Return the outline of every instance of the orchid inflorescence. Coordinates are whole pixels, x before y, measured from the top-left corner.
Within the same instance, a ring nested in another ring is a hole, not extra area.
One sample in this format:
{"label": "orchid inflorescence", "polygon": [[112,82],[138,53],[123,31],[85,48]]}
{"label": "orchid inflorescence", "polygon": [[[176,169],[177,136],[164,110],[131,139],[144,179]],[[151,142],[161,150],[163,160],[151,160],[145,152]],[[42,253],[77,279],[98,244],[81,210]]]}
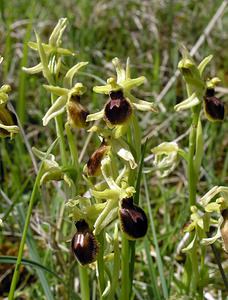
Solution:
{"label": "orchid inflorescence", "polygon": [[[185,227],[184,231],[189,234],[188,241],[182,251],[187,254],[185,269],[186,274],[192,274],[188,279],[187,285],[192,287],[194,293],[202,288],[199,281],[204,279],[197,276],[203,272],[203,268],[205,261],[206,245],[213,244],[216,240],[221,240],[223,244],[223,248],[227,253],[228,249],[228,188],[223,186],[215,186],[198,201],[196,196],[197,188],[197,183],[199,178],[202,160],[204,152],[202,121],[201,123],[202,116],[201,111],[203,110],[207,120],[211,122],[222,122],[225,117],[225,110],[223,102],[215,96],[215,88],[220,81],[218,77],[209,78],[205,78],[204,72],[207,65],[212,60],[212,54],[203,59],[198,66],[184,46],[181,49],[182,58],[179,63],[178,67],[183,77],[186,87],[187,95],[187,99],[175,105],[173,109],[177,112],[190,109],[191,113],[191,124],[189,138],[189,147],[187,150],[183,149],[174,141],[168,142],[164,142],[151,150],[154,155],[154,164],[157,176],[161,178],[168,176],[176,167],[180,158],[183,158],[187,165],[187,169],[190,210],[190,220],[189,225]],[[197,254],[201,250],[201,266],[198,261]],[[212,229],[216,230],[216,233],[211,235]],[[214,247],[212,251],[216,251]]]}
{"label": "orchid inflorescence", "polygon": [[[75,55],[73,52],[61,47],[62,35],[67,23],[67,19],[60,19],[49,39],[49,43],[43,43],[36,32],[37,43],[29,42],[28,46],[39,53],[40,61],[34,68],[23,68],[27,73],[34,74],[41,71],[49,84],[43,87],[52,94],[52,104],[43,118],[43,125],[46,126],[52,120],[67,111],[67,120],[66,124],[72,128],[86,128],[91,121],[103,119],[104,123],[92,126],[88,131],[97,134],[100,140],[100,145],[91,156],[83,170],[83,177],[88,186],[88,191],[83,195],[74,195],[66,204],[69,216],[75,224],[77,231],[73,238],[71,248],[80,264],[88,264],[96,260],[99,244],[96,238],[101,232],[106,231],[110,224],[119,218],[121,230],[125,232],[128,239],[136,239],[145,236],[147,229],[147,218],[145,212],[133,202],[135,187],[129,183],[129,177],[132,172],[136,172],[138,166],[135,157],[132,152],[132,147],[123,135],[133,126],[135,110],[156,112],[155,104],[136,98],[132,93],[132,89],[139,86],[145,82],[145,77],[131,78],[130,71],[130,62],[128,58],[125,70],[117,57],[112,62],[118,75],[107,79],[107,84],[103,86],[97,86],[93,87],[94,92],[108,95],[108,99],[103,109],[99,112],[92,114],[79,102],[86,92],[86,87],[80,82],[73,83],[75,76],[80,69],[86,66],[89,62],[79,62],[67,71],[63,61],[63,55]],[[72,168],[61,167],[53,154],[47,154],[33,147],[34,154],[43,161],[43,166],[40,184],[53,180],[63,180],[71,187],[75,181],[72,175]],[[121,161],[117,162],[120,157]]]}
{"label": "orchid inflorescence", "polygon": [[[184,252],[189,251],[199,242],[203,245],[208,245],[213,243],[218,240],[222,240],[224,249],[228,253],[228,242],[227,238],[228,234],[227,226],[228,222],[228,187],[220,186],[215,186],[202,197],[199,201],[199,208],[196,206],[192,206],[191,209],[192,214],[190,218],[191,220],[190,224],[185,228],[185,232],[194,232],[193,238],[189,244],[182,250]],[[216,233],[211,237],[207,237],[211,229],[212,228],[216,229]]]}

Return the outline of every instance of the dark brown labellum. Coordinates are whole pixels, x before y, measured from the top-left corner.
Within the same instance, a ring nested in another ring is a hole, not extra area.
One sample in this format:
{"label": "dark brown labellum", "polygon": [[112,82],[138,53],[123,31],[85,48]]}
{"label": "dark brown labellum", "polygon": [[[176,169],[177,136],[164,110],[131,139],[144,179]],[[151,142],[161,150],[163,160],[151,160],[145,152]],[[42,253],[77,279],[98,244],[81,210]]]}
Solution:
{"label": "dark brown labellum", "polygon": [[86,119],[89,113],[87,109],[85,109],[85,107],[80,104],[80,97],[76,95],[74,96],[72,96],[67,105],[68,122],[71,126],[73,128],[84,128],[87,126]]}
{"label": "dark brown labellum", "polygon": [[131,105],[128,100],[125,99],[122,91],[120,90],[118,91],[114,91],[110,93],[110,98],[108,102],[106,103],[105,108],[104,115],[105,113],[105,120],[112,125],[119,125],[123,123],[128,119],[132,112],[132,108]]}
{"label": "dark brown labellum", "polygon": [[214,88],[207,88],[206,93],[206,97],[214,97],[215,96],[215,92]]}
{"label": "dark brown labellum", "polygon": [[123,232],[127,235],[128,238],[133,240],[136,239],[144,237],[146,234],[148,226],[148,223],[146,215],[144,211],[144,210],[137,206],[133,204],[133,198],[131,197],[132,198],[127,198],[123,199],[121,203],[121,207],[119,211],[119,215],[121,224],[121,228]]}
{"label": "dark brown labellum", "polygon": [[99,249],[98,243],[95,237],[89,228],[88,224],[85,220],[81,220],[74,223],[77,229],[77,231],[72,240],[71,245],[72,250],[76,258],[81,265],[84,265],[89,264],[95,261],[98,253],[98,249]]}
{"label": "dark brown labellum", "polygon": [[214,89],[207,89],[205,98],[204,99],[204,108],[207,118],[211,121],[223,121],[224,119],[225,109],[224,111],[224,106],[223,102],[213,95],[215,94]]}
{"label": "dark brown labellum", "polygon": [[89,176],[95,176],[99,175],[100,171],[101,163],[101,161],[106,153],[108,149],[108,146],[104,143],[106,142],[102,142],[102,143],[98,149],[92,154],[87,163],[87,172]]}

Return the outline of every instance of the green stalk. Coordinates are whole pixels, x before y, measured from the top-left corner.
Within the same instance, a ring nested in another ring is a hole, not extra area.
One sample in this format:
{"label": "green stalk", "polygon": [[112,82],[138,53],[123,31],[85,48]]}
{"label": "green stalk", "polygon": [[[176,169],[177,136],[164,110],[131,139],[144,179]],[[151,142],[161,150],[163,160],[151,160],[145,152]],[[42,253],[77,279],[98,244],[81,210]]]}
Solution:
{"label": "green stalk", "polygon": [[[32,212],[33,207],[36,197],[42,172],[43,162],[42,162],[39,169],[38,173],[36,177],[35,183],[33,187],[32,193],[30,198],[29,205],[26,217],[24,226],[21,240],[18,253],[16,265],[14,271],[13,277],[11,283],[10,289],[8,297],[8,300],[13,300],[16,287],[18,281],[20,268],[23,254],[24,248],[25,243],[28,229]],[[57,141],[58,140],[55,140],[50,147],[46,154],[46,158],[48,156],[55,145]]]}
{"label": "green stalk", "polygon": [[38,188],[38,184],[41,176],[41,167],[40,169],[36,178],[36,179],[31,196],[27,213],[24,227],[22,237],[20,244],[17,260],[13,276],[11,283],[10,290],[8,298],[8,300],[13,300],[14,298],[14,294],[18,280],[19,276],[19,271],[23,254],[24,248],[25,243],[28,229],[32,212],[33,206],[37,192]]}
{"label": "green stalk", "polygon": [[[139,204],[140,188],[141,180],[142,176],[142,172],[144,163],[144,159],[146,151],[147,143],[148,140],[145,140],[147,141],[143,144],[141,152],[140,163],[138,169],[138,173],[136,182],[135,187],[136,192],[134,196],[134,202],[137,206]],[[130,296],[132,292],[132,285],[134,272],[135,256],[135,241],[129,241],[131,255],[130,266]]]}
{"label": "green stalk", "polygon": [[77,145],[73,135],[71,131],[70,125],[67,122],[65,126],[67,136],[68,144],[70,149],[72,162],[73,168],[74,166],[77,172],[77,175],[79,175],[79,165],[78,156]]}
{"label": "green stalk", "polygon": [[109,295],[110,300],[114,300],[115,298],[115,294],[118,289],[117,287],[118,283],[119,276],[120,262],[120,256],[118,236],[118,226],[116,222],[115,226],[114,235],[114,246],[113,244],[114,252],[113,269],[112,285],[111,289],[110,296]]}
{"label": "green stalk", "polygon": [[102,295],[105,288],[105,284],[104,269],[104,235],[103,231],[99,234],[98,238],[99,244],[99,250],[97,262],[98,268],[98,278],[99,282],[100,296],[100,300],[102,300],[105,298]]}
{"label": "green stalk", "polygon": [[122,235],[122,239],[121,260],[122,278],[121,289],[120,300],[128,300],[129,298],[129,289],[130,285],[129,278],[129,242],[126,238],[123,232]]}
{"label": "green stalk", "polygon": [[[190,134],[189,139],[189,146],[188,167],[188,177],[189,199],[189,205],[192,206],[196,204],[196,194],[197,176],[195,171],[194,162],[194,158],[196,147],[196,132],[198,120],[199,115],[193,112],[192,122]],[[190,285],[193,295],[196,291],[199,280],[199,273],[197,257],[196,249],[195,248],[191,251],[190,256],[192,268],[192,276],[187,278],[191,281],[188,283],[188,287]],[[190,238],[192,239],[193,238],[190,234]]]}
{"label": "green stalk", "polygon": [[88,273],[86,267],[80,266],[79,267],[79,273],[81,289],[81,294],[82,300],[90,300],[90,293],[89,282],[89,278]]}
{"label": "green stalk", "polygon": [[157,236],[155,228],[154,220],[151,208],[149,195],[148,186],[145,173],[144,175],[143,173],[144,186],[145,188],[145,193],[148,209],[149,219],[151,228],[152,236],[154,243],[156,255],[156,260],[161,283],[161,291],[162,289],[164,299],[168,299],[168,290],[164,272],[164,268],[160,250],[157,238]]}
{"label": "green stalk", "polygon": [[189,139],[189,146],[188,165],[188,180],[189,186],[188,184],[189,190],[189,202],[190,206],[195,205],[196,203],[196,191],[197,179],[197,175],[195,171],[194,161],[194,157],[196,149],[196,133],[199,115],[198,113],[193,112],[191,128]]}
{"label": "green stalk", "polygon": [[[67,137],[68,144],[70,149],[72,164],[75,169],[76,169],[77,173],[77,179],[79,174],[80,176],[79,167],[78,154],[77,150],[77,146],[75,143],[75,141],[73,135],[71,131],[70,125],[67,123],[65,126]],[[83,300],[88,300],[90,299],[90,295],[89,276],[86,267],[80,266],[79,264],[79,272],[80,282],[81,292],[81,296]],[[75,189],[77,190],[77,182],[74,182]],[[65,148],[62,148],[62,152],[64,149]],[[64,147],[64,145],[61,146]]]}
{"label": "green stalk", "polygon": [[199,282],[199,274],[198,263],[197,248],[195,247],[193,247],[192,252],[191,250],[190,257],[192,266],[191,283],[190,287],[192,291],[193,295],[197,290],[197,289]]}
{"label": "green stalk", "polygon": [[[188,178],[189,200],[189,205],[191,206],[196,205],[196,195],[198,175],[198,170],[196,170],[195,161],[196,150],[197,142],[197,129],[200,113],[201,105],[196,106],[198,107],[193,107],[192,112],[192,118],[191,129],[189,137],[189,142],[188,163],[187,170]],[[188,277],[189,282],[188,283],[188,287],[189,285],[193,294],[196,292],[198,286],[199,280],[199,269],[197,256],[197,252],[195,248],[194,247],[190,254],[190,258],[192,267],[192,276]],[[192,93],[192,89],[188,84],[187,87],[187,92],[189,97]],[[190,238],[192,239],[193,238],[191,233]],[[198,168],[199,169],[200,165]]]}

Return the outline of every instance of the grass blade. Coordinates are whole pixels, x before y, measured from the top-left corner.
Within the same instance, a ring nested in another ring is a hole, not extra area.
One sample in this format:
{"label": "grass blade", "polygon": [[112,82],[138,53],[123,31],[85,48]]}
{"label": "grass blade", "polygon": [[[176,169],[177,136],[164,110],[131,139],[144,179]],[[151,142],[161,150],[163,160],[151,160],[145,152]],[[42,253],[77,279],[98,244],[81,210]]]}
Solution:
{"label": "grass blade", "polygon": [[159,247],[157,239],[152,212],[151,208],[150,203],[148,188],[145,174],[143,175],[145,191],[147,204],[148,204],[148,210],[151,227],[153,239],[155,247],[157,262],[159,274],[161,282],[162,289],[163,295],[165,299],[168,299],[168,291],[166,282],[163,269],[163,265],[162,261]]}
{"label": "grass blade", "polygon": [[157,283],[156,272],[156,270],[153,263],[150,252],[150,246],[149,241],[146,237],[144,240],[144,247],[146,254],[147,259],[148,267],[150,278],[153,294],[155,298],[155,299],[160,300],[161,298],[159,290]]}
{"label": "grass blade", "polygon": [[[38,252],[35,241],[33,238],[32,233],[30,229],[29,228],[27,232],[26,243],[27,244],[29,251],[29,253],[33,261],[37,263],[39,266],[41,263],[41,259]],[[50,286],[48,282],[45,274],[43,270],[39,268],[36,269],[38,277],[40,281],[40,283],[43,288],[45,295],[46,296],[48,300],[54,300],[54,298],[50,289]],[[17,206],[17,209],[19,217],[19,221],[21,229],[23,230],[24,225],[25,221],[25,216],[24,212],[25,210],[21,204]]]}
{"label": "grass blade", "polygon": [[[63,282],[63,279],[56,274],[56,273],[45,266],[35,261],[28,259],[23,258],[22,260],[22,264],[25,265],[31,266],[32,267],[49,273],[56,277],[59,281]],[[3,264],[15,264],[17,260],[17,257],[15,256],[0,256],[0,263]]]}

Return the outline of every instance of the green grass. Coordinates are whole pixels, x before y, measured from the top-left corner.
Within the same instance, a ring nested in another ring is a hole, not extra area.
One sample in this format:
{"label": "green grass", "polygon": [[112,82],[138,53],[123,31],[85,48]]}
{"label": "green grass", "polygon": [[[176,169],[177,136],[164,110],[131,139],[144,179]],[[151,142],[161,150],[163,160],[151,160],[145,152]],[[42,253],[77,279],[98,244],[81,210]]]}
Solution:
{"label": "green grass", "polygon": [[[16,110],[24,129],[30,145],[46,151],[55,138],[54,121],[47,129],[42,126],[41,118],[50,106],[49,96],[42,86],[44,80],[39,76],[29,76],[20,70],[22,66],[33,66],[37,61],[37,56],[27,48],[26,41],[35,40],[34,29],[38,31],[43,40],[47,39],[54,25],[60,17],[68,17],[69,25],[63,40],[66,46],[79,53],[77,58],[66,58],[65,63],[69,65],[79,60],[89,61],[89,65],[85,72],[81,72],[79,78],[88,86],[88,92],[83,100],[91,112],[97,111],[106,101],[105,97],[92,93],[92,87],[101,83],[103,79],[114,73],[109,61],[117,55],[124,63],[128,56],[131,60],[133,75],[145,75],[148,83],[136,93],[139,98],[153,101],[176,70],[179,57],[178,49],[181,42],[191,49],[220,4],[221,0],[209,1],[142,1],[138,0],[94,1],[89,0],[56,2],[51,1],[3,0],[0,3],[0,53],[5,59],[0,68],[0,84],[7,83],[12,85],[11,101]],[[136,243],[136,260],[133,290],[135,294],[134,299],[165,299],[168,293],[170,297],[184,290],[177,278],[177,270],[183,270],[184,254],[177,255],[176,248],[184,234],[183,227],[189,219],[188,207],[187,182],[185,175],[186,166],[183,161],[167,179],[159,180],[153,172],[149,172],[141,183],[140,202],[146,210],[150,220],[149,232],[146,239]],[[41,226],[42,232],[29,228],[22,262],[29,262],[29,268],[26,263],[18,287],[22,296],[34,299],[78,299],[79,289],[74,290],[74,278],[79,278],[79,272],[74,259],[69,250],[73,229],[65,211],[62,216],[62,205],[65,191],[60,187],[49,184],[42,188],[33,208],[32,219],[34,226]],[[9,255],[17,256],[26,210],[36,177],[33,165],[22,136],[18,135],[14,140],[0,140],[0,187],[8,199],[0,194],[0,216],[5,223],[0,233],[0,255],[6,259]],[[145,158],[151,155],[150,149],[164,141],[171,141],[187,131],[190,124],[188,113],[175,113],[173,107],[177,102],[185,97],[182,79],[178,79],[162,101],[165,110],[148,116],[139,113],[140,125],[143,130],[143,139],[153,132],[147,143]],[[228,155],[227,118],[222,125],[212,124],[203,119],[205,147],[200,179],[197,193],[200,197],[214,185],[228,185]],[[227,87],[228,83],[227,71],[228,55],[225,45],[228,37],[228,14],[227,8],[223,18],[197,53],[197,60],[211,53],[215,55],[211,65],[207,70],[209,76],[218,72],[222,81],[221,86]],[[216,299],[218,289],[226,297],[223,283],[218,272],[217,279],[206,287]],[[96,137],[92,137],[82,161],[82,167],[98,144]],[[80,157],[87,135],[82,130],[75,133]],[[209,246],[206,253],[210,262],[210,274],[217,272],[218,268]],[[0,267],[5,277],[4,282],[10,283],[13,274],[12,270]],[[97,289],[95,271],[91,272],[90,287],[94,295]],[[189,143],[186,135],[179,143],[184,149]],[[86,186],[80,178],[80,193],[85,192]],[[152,159],[145,163],[145,168],[152,169]],[[217,244],[223,261],[228,258]],[[0,294],[6,296],[9,290],[0,288]],[[220,95],[227,106],[228,94]]]}

